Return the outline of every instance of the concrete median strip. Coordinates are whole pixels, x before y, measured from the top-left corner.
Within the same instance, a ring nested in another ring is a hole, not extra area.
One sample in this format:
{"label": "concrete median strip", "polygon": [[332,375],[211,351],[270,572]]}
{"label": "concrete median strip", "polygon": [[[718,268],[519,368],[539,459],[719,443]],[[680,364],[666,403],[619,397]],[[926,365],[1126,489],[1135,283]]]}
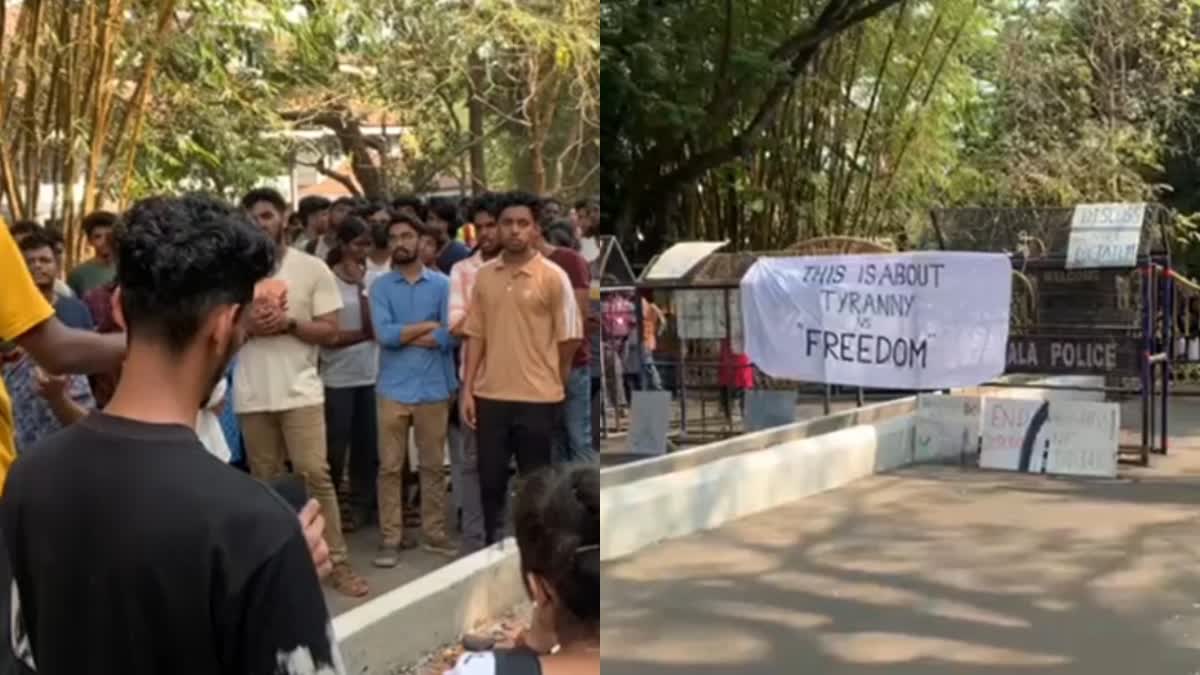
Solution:
{"label": "concrete median strip", "polygon": [[417,661],[432,650],[458,639],[461,634],[508,611],[526,599],[524,589],[520,581],[519,558],[515,541],[508,539],[493,546],[452,563],[338,616],[334,621],[334,631],[339,641],[348,672],[354,675],[387,675]]}
{"label": "concrete median strip", "polygon": [[[638,473],[651,476],[621,483],[605,482],[601,495],[602,561],[622,557],[654,543],[708,529],[881,472],[911,463],[913,427],[912,399],[905,399],[869,407],[856,412],[875,421],[844,426],[822,434],[822,426],[803,423],[735,438],[666,457],[676,470],[654,475],[652,466],[641,467]],[[707,460],[676,469],[692,453]]]}

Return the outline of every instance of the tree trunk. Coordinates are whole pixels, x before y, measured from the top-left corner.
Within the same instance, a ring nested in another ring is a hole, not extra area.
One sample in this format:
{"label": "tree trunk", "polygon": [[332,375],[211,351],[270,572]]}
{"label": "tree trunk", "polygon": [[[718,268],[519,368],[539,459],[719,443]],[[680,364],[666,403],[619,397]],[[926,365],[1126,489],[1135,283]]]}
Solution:
{"label": "tree trunk", "polygon": [[487,190],[487,177],[484,142],[485,112],[480,96],[486,85],[484,81],[485,75],[482,62],[473,52],[469,58],[469,71],[468,110],[470,139],[471,143],[469,155],[471,193],[477,196]]}

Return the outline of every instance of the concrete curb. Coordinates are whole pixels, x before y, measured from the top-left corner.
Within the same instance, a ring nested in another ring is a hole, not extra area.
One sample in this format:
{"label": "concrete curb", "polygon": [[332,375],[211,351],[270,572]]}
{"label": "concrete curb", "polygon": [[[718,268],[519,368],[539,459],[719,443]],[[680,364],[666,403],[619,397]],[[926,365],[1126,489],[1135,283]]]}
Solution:
{"label": "concrete curb", "polygon": [[738,455],[756,452],[787,442],[826,434],[860,425],[865,425],[910,414],[916,411],[916,397],[905,398],[883,402],[770,429],[749,433],[664,455],[603,469],[601,473],[601,489],[674,473]]}
{"label": "concrete curb", "polygon": [[737,438],[723,443],[734,443],[729,456],[652,477],[603,487],[601,495],[601,560],[624,557],[656,542],[714,528],[731,521],[846,484],[863,477],[912,463],[914,415],[903,413],[869,424],[862,424],[810,437],[770,443],[753,453],[736,447]]}
{"label": "concrete curb", "polygon": [[333,625],[349,675],[387,675],[399,668],[416,662],[433,649],[456,640],[480,622],[493,619],[527,599],[520,578],[519,558],[515,540],[510,538],[493,546],[447,565],[336,617]]}

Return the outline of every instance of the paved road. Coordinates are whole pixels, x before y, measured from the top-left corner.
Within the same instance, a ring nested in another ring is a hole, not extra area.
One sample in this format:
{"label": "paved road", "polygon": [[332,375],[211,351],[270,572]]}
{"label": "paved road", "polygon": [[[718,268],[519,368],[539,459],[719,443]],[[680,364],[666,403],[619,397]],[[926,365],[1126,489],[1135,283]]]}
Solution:
{"label": "paved road", "polygon": [[1152,469],[1128,469],[1115,481],[1069,480],[924,466],[876,477],[704,533],[660,544],[606,565],[603,571],[603,667],[606,675],[686,675],[811,673],[825,675],[1169,675],[1200,674],[1200,401],[1174,407],[1172,425],[1179,434],[1170,457],[1156,457]]}

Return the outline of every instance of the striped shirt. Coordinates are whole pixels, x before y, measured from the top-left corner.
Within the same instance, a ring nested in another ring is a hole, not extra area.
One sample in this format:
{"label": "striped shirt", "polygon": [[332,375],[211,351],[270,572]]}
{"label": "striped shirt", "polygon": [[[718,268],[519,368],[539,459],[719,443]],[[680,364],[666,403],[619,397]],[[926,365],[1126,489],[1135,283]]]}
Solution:
{"label": "striped shirt", "polygon": [[482,265],[476,273],[464,331],[469,337],[484,341],[484,360],[474,382],[474,394],[481,398],[503,401],[546,403],[560,402],[565,397],[559,355],[559,345],[583,338],[581,315],[569,279],[563,269],[538,253],[527,261],[518,265],[506,264],[501,257]]}
{"label": "striped shirt", "polygon": [[[450,276],[450,294],[448,304],[448,323],[452,330],[466,317],[476,278],[478,271],[485,263],[481,253],[477,252],[456,264],[451,269]],[[460,349],[459,370],[458,374],[461,381],[465,379],[466,345],[465,342]]]}

